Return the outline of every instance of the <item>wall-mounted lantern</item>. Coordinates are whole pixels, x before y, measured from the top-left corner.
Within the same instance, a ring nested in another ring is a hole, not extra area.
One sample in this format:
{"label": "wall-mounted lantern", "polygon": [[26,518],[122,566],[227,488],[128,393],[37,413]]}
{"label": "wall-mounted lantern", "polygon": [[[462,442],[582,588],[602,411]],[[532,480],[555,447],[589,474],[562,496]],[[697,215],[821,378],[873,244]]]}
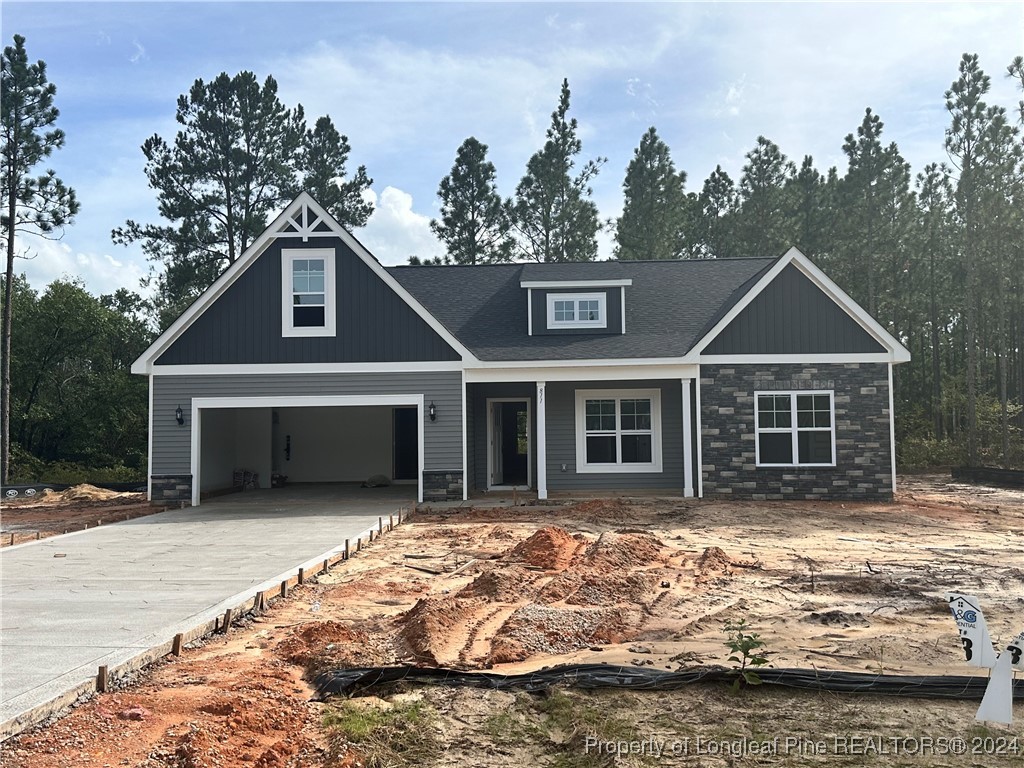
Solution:
{"label": "wall-mounted lantern", "polygon": [[428,412],[429,418],[432,422],[436,421],[436,416],[437,416],[435,403],[431,402],[428,408]]}
{"label": "wall-mounted lantern", "polygon": [[175,411],[175,418],[178,425],[180,426],[184,425],[184,414],[179,404]]}

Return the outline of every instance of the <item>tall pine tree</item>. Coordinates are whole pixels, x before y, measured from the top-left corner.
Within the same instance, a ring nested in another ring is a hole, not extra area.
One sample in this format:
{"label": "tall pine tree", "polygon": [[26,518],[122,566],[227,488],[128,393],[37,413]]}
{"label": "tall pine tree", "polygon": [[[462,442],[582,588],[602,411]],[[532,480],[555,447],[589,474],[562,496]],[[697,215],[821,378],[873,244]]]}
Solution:
{"label": "tall pine tree", "polygon": [[306,132],[299,163],[303,173],[302,188],[316,199],[340,224],[349,229],[365,226],[374,209],[373,203],[365,200],[362,195],[374,182],[367,174],[365,166],[359,166],[351,178],[347,178],[346,165],[351,148],[348,141],[348,137],[339,133],[329,116],[322,116],[317,120],[313,129]]}
{"label": "tall pine tree", "polygon": [[746,156],[748,163],[744,166],[739,186],[740,208],[736,226],[739,243],[739,256],[778,256],[792,244],[791,225],[791,207],[787,187],[797,171],[794,165],[774,142],[759,135],[755,146]]}
{"label": "tall pine tree", "polygon": [[60,113],[53,103],[57,87],[47,80],[45,61],[29,62],[23,36],[14,35],[14,46],[5,46],[0,63],[0,117],[2,121],[3,145],[0,151],[0,195],[4,209],[0,213],[0,233],[6,250],[6,268],[3,292],[2,335],[2,370],[0,378],[0,482],[7,482],[10,459],[11,377],[11,359],[13,318],[14,262],[19,234],[48,236],[72,221],[79,208],[74,190],[68,187],[50,170],[39,176],[31,175],[36,166],[65,143],[64,131],[53,127]]}
{"label": "tall pine tree", "polygon": [[643,136],[628,166],[623,184],[624,196],[623,212],[617,223],[615,237],[617,244],[615,250],[616,257],[623,260],[642,259],[677,259],[684,255],[686,247],[684,230],[688,205],[684,190],[686,175],[684,171],[677,172],[670,155],[669,147],[659,138],[655,128],[651,127]]}
{"label": "tall pine tree", "polygon": [[512,242],[510,237],[511,217],[508,204],[502,200],[497,190],[495,166],[486,159],[488,146],[469,136],[459,148],[451,172],[440,181],[438,192],[441,203],[441,218],[430,221],[431,229],[446,246],[448,260],[457,264],[472,264],[507,261],[511,259]]}
{"label": "tall pine tree", "polygon": [[529,159],[526,173],[517,187],[513,209],[515,224],[519,234],[519,249],[526,258],[542,262],[561,261],[592,261],[597,255],[597,233],[601,228],[597,206],[589,199],[592,193],[590,182],[598,173],[606,158],[598,158],[586,162],[577,174],[572,174],[583,145],[577,135],[578,122],[567,117],[570,104],[570,92],[567,80],[563,80],[558,108],[553,112],[545,146]]}

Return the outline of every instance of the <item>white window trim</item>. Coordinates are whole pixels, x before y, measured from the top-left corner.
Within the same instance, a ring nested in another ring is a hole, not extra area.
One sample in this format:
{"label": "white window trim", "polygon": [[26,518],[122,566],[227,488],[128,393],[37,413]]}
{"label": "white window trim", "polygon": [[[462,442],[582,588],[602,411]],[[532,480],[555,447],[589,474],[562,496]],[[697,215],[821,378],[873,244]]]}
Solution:
{"label": "white window trim", "polygon": [[[627,474],[640,473],[659,473],[663,472],[662,445],[661,389],[626,390],[604,389],[592,389],[590,390],[576,390],[575,412],[576,426],[576,472],[580,474],[603,473]],[[652,462],[647,464],[600,463],[590,464],[586,463],[586,442],[585,403],[586,399],[613,399],[617,400],[616,411],[616,429],[617,451],[621,445],[621,415],[618,403],[621,399],[647,399],[651,400],[652,442]]]}
{"label": "white window trim", "polygon": [[[546,298],[547,314],[547,329],[582,328],[607,328],[607,293],[601,292],[599,293],[548,293]],[[567,321],[555,321],[555,301],[574,301],[574,315],[578,317],[578,306],[580,301],[595,301],[599,302],[600,319],[595,321],[583,321],[579,320]]]}
{"label": "white window trim", "polygon": [[[282,337],[336,337],[336,294],[335,271],[335,250],[330,248],[319,249],[282,249],[281,256],[282,326]],[[325,267],[325,327],[295,327],[293,323],[292,300],[292,262],[302,259],[324,259]]]}
{"label": "white window trim", "polygon": [[[773,468],[778,467],[836,467],[836,438],[835,399],[834,390],[769,390],[769,391],[754,391],[755,463],[757,467]],[[830,426],[829,431],[831,442],[832,463],[799,463],[798,436],[801,431],[825,432],[825,428],[801,428],[797,426],[797,410],[796,399],[797,395],[828,395],[830,407]],[[759,424],[759,396],[790,396],[792,423],[791,427],[761,428]],[[762,432],[780,434],[791,433],[793,463],[765,463],[761,461],[759,436]]]}

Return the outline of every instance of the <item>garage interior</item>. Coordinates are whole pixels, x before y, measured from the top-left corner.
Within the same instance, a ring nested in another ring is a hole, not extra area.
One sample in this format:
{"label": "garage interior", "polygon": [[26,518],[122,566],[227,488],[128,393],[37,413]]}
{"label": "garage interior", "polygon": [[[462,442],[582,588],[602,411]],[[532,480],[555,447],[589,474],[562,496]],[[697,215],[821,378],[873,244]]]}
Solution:
{"label": "garage interior", "polygon": [[359,486],[374,478],[385,477],[392,485],[408,485],[415,493],[419,477],[417,408],[401,406],[304,406],[300,407],[204,408],[201,412],[200,450],[198,484],[202,498],[237,490],[243,472],[247,488],[267,489],[284,483],[290,487],[301,485],[345,484]]}

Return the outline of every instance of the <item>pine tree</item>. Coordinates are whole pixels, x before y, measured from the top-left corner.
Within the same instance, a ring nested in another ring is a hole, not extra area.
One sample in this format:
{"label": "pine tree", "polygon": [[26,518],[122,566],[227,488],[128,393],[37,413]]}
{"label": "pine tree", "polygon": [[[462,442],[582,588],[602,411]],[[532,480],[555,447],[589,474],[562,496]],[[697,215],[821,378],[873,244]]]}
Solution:
{"label": "pine tree", "polygon": [[740,255],[751,256],[780,255],[791,245],[792,237],[790,233],[791,209],[787,187],[796,173],[795,166],[774,142],[759,135],[754,149],[747,153],[747,163],[744,167],[739,186],[739,198],[740,204],[736,227],[739,240]]}
{"label": "pine tree", "polygon": [[2,117],[3,145],[0,151],[0,192],[4,208],[0,215],[0,231],[6,250],[6,267],[3,295],[2,344],[2,368],[0,390],[0,482],[7,482],[10,459],[11,375],[11,343],[13,324],[14,261],[18,234],[50,235],[71,222],[80,207],[73,189],[68,187],[50,170],[37,178],[30,175],[36,166],[64,144],[65,132],[53,127],[60,113],[53,103],[57,87],[48,81],[45,62],[29,63],[23,36],[14,35],[14,46],[5,47],[0,62],[0,113]]}
{"label": "pine tree", "polygon": [[348,137],[339,133],[329,116],[322,116],[317,120],[313,129],[306,132],[299,163],[303,173],[302,188],[321,204],[341,225],[351,230],[365,225],[375,209],[373,203],[365,200],[362,195],[374,182],[367,174],[365,166],[359,166],[351,179],[346,179],[346,164],[351,148],[348,141]]}
{"label": "pine tree", "polygon": [[448,260],[457,264],[473,264],[510,261],[513,242],[510,238],[511,216],[508,203],[504,202],[497,191],[495,167],[486,157],[488,146],[469,136],[459,148],[451,172],[440,181],[438,195],[441,200],[441,220],[435,219],[430,222],[431,229],[446,246]]}
{"label": "pine tree", "polygon": [[668,146],[659,138],[655,128],[651,127],[643,136],[627,168],[623,187],[625,200],[622,216],[618,219],[615,236],[617,244],[615,251],[616,257],[623,260],[638,259],[678,259],[684,254],[686,247],[684,231],[688,206],[685,191],[686,172],[676,172]]}
{"label": "pine tree", "polygon": [[725,258],[737,255],[734,250],[735,235],[733,226],[738,204],[738,196],[731,177],[718,165],[704,183],[697,200],[697,214],[702,244],[702,256],[706,258]]}
{"label": "pine tree", "polygon": [[589,185],[607,159],[599,158],[586,162],[575,176],[571,175],[583,145],[577,136],[578,120],[568,118],[570,92],[567,80],[563,80],[558,108],[552,114],[552,120],[544,147],[530,158],[527,165],[527,172],[517,187],[513,209],[515,224],[519,234],[519,248],[525,257],[541,262],[560,261],[592,261],[597,255],[597,233],[601,228],[596,205],[589,199],[592,191]]}

